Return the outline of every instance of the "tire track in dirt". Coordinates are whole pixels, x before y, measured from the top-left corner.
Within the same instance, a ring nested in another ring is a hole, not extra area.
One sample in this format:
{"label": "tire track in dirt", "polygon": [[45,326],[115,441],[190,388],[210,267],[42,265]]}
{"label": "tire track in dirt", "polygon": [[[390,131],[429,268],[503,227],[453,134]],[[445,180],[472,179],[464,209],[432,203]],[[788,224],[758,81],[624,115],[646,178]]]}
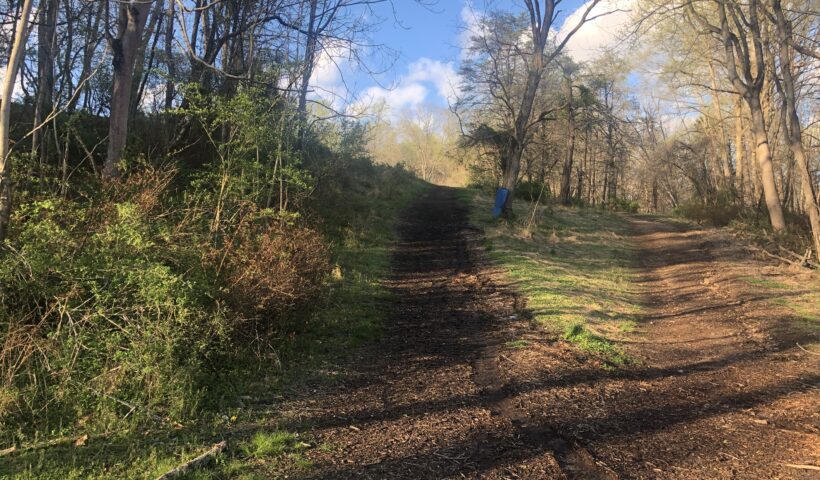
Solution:
{"label": "tire track in dirt", "polygon": [[[805,472],[786,470],[782,464],[819,462],[820,405],[816,393],[818,362],[794,349],[793,338],[781,336],[788,314],[769,305],[766,298],[743,286],[742,277],[758,265],[731,248],[726,238],[661,222],[634,218],[634,240],[643,253],[640,283],[646,297],[646,311],[636,334],[623,346],[641,362],[614,374],[570,345],[530,326],[523,300],[483,255],[480,232],[468,223],[468,210],[451,189],[431,187],[407,212],[398,225],[400,240],[393,251],[393,274],[387,285],[394,295],[383,339],[355,361],[356,374],[341,386],[316,391],[295,408],[302,411],[289,428],[308,430],[325,448],[307,452],[315,467],[307,476],[295,471],[292,477],[339,479],[354,478],[610,479],[619,478],[813,478]],[[528,348],[508,349],[503,343],[513,339],[528,339]]]}
{"label": "tire track in dirt", "polygon": [[480,249],[480,231],[468,223],[468,209],[451,188],[431,187],[408,211],[397,227],[401,238],[392,255],[393,275],[388,284],[395,297],[383,340],[361,358],[358,379],[310,404],[306,410],[322,412],[302,419],[321,443],[335,447],[332,452],[311,452],[317,467],[310,478],[612,478],[601,473],[589,454],[547,426],[529,422],[527,413],[516,406],[498,367],[503,343],[524,331],[531,331],[522,297],[501,281],[502,275],[487,262]]}

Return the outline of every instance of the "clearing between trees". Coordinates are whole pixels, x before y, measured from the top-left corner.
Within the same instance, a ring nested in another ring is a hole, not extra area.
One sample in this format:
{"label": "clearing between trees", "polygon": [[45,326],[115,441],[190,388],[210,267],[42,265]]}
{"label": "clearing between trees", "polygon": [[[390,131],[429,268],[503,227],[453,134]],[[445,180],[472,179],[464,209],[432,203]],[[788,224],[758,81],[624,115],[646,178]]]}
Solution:
{"label": "clearing between trees", "polygon": [[[797,346],[812,338],[811,319],[777,303],[777,299],[803,299],[817,290],[814,277],[796,279],[773,266],[753,260],[723,232],[694,229],[665,220],[635,216],[619,217],[636,248],[635,289],[643,308],[623,335],[606,338],[606,320],[572,326],[561,338],[538,324],[544,313],[531,310],[504,268],[493,262],[479,230],[469,222],[469,208],[457,191],[436,187],[429,190],[404,214],[389,286],[396,296],[383,340],[360,355],[348,380],[326,391],[310,391],[304,399],[291,404],[283,428],[304,431],[320,446],[305,453],[311,467],[278,462],[278,472],[314,478],[815,478],[816,471],[807,468],[820,460],[817,383],[818,355]],[[584,244],[585,234],[557,236],[548,240],[554,255],[574,255],[572,244]],[[591,293],[580,283],[575,296],[582,297]],[[613,353],[624,361],[617,367],[611,359]],[[592,283],[602,272],[588,271]]]}
{"label": "clearing between trees", "polygon": [[[221,408],[222,416],[152,429],[60,438],[1,452],[0,478],[154,478],[226,441],[226,446],[185,477],[202,479],[323,478],[568,478],[572,479],[659,478],[815,478],[820,457],[820,399],[817,394],[820,282],[814,272],[796,272],[752,257],[730,230],[701,229],[664,217],[612,213],[599,209],[522,205],[521,221],[491,221],[489,197],[482,192],[412,183],[391,203],[378,196],[360,201],[360,221],[371,225],[345,244],[330,307],[279,354],[287,374],[260,365],[258,383],[238,386],[236,400]],[[395,218],[396,234],[388,232]]]}

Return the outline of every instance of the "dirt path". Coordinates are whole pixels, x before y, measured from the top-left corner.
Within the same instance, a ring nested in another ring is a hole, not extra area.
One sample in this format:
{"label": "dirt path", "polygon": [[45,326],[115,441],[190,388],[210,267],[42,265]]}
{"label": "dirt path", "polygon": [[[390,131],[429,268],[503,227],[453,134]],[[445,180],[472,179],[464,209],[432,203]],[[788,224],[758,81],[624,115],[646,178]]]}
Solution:
{"label": "dirt path", "polygon": [[[529,325],[525,304],[481,254],[479,232],[467,223],[467,210],[450,189],[432,188],[408,211],[400,226],[401,239],[393,256],[394,275],[389,284],[396,298],[383,340],[363,355],[354,380],[302,403],[298,422],[325,446],[308,454],[315,467],[311,478],[808,478],[818,478],[817,472],[783,465],[820,463],[820,401],[818,397],[818,359],[800,351],[779,327],[787,313],[772,309],[742,281],[746,269],[759,267],[744,263],[729,242],[710,234],[646,220],[634,220],[635,240],[643,251],[642,287],[647,294],[645,317],[626,348],[640,362],[625,371],[610,374],[566,343],[554,341]],[[526,349],[505,348],[505,341],[524,338],[530,341]]]}

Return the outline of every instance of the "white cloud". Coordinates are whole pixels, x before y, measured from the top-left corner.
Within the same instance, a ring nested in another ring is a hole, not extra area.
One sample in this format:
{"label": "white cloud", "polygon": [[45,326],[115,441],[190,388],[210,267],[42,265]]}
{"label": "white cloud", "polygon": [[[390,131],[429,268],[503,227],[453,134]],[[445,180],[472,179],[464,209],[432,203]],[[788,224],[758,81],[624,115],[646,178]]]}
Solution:
{"label": "white cloud", "polygon": [[419,83],[410,83],[410,84],[389,89],[374,86],[363,91],[360,95],[359,101],[352,105],[350,109],[352,113],[361,115],[371,113],[375,110],[385,109],[390,115],[395,115],[402,110],[415,107],[424,102],[428,94],[428,89]]}
{"label": "white cloud", "polygon": [[460,83],[460,79],[453,62],[443,62],[422,57],[408,66],[408,74],[401,80],[409,83],[428,82],[434,85],[439,96],[443,99],[450,103],[454,102],[458,94],[458,87]]}
{"label": "white cloud", "polygon": [[461,32],[459,36],[459,43],[462,53],[462,59],[466,54],[472,37],[480,35],[483,29],[482,22],[484,13],[475,9],[471,2],[467,2],[462,8],[460,14],[461,20],[463,24]]}
{"label": "white cloud", "polygon": [[444,62],[422,57],[408,65],[407,72],[397,79],[394,88],[385,88],[376,86],[368,88],[358,95],[358,101],[349,107],[350,113],[365,114],[380,111],[388,114],[392,117],[397,117],[403,111],[414,108],[428,101],[433,91],[442,101],[453,102],[458,94],[459,78],[453,62]]}
{"label": "white cloud", "polygon": [[350,92],[344,80],[345,74],[349,73],[350,67],[350,57],[351,53],[348,45],[341,44],[324,47],[320,52],[311,76],[310,84],[312,92],[311,99],[320,100],[337,109],[346,103],[350,96]]}
{"label": "white cloud", "polygon": [[[618,46],[624,30],[631,23],[631,15],[629,11],[634,4],[634,0],[603,0],[592,9],[588,18],[606,14],[585,23],[567,43],[565,51],[575,60],[583,62],[593,60],[606,51]],[[557,39],[562,40],[578,24],[589,5],[588,1],[568,16],[559,30]]]}

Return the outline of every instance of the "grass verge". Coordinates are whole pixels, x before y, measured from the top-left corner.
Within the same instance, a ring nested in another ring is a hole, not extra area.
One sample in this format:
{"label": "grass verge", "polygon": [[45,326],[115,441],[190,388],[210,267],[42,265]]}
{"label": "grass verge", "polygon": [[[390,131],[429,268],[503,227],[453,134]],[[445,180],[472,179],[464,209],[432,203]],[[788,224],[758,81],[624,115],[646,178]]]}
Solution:
{"label": "grass verge", "polygon": [[612,341],[621,338],[634,329],[640,310],[640,294],[634,286],[636,271],[636,250],[628,238],[628,222],[618,214],[587,208],[539,207],[533,218],[534,204],[519,200],[517,206],[519,219],[511,221],[491,219],[492,200],[483,193],[466,190],[463,197],[472,204],[471,222],[486,229],[485,247],[492,259],[505,268],[518,291],[527,297],[534,322],[556,336],[572,343],[582,350],[603,358],[612,365],[621,366],[630,362],[629,355]]}
{"label": "grass verge", "polygon": [[[798,276],[784,276],[777,280],[755,276],[750,276],[743,278],[747,283],[755,288],[756,292],[770,298],[769,302],[784,307],[790,311],[792,315],[790,327],[807,337],[807,341],[814,347],[814,351],[820,351],[820,278],[815,274],[805,274]],[[808,347],[809,343],[800,346]]]}
{"label": "grass verge", "polygon": [[[134,478],[154,478],[207,450],[209,446],[223,439],[228,439],[228,449],[215,457],[210,468],[193,472],[184,478],[203,479],[258,479],[277,478],[284,467],[291,472],[311,468],[303,454],[308,448],[329,448],[281,429],[277,420],[282,416],[277,407],[290,392],[318,382],[333,382],[342,377],[340,367],[352,349],[379,338],[388,293],[381,283],[389,271],[389,248],[394,239],[393,223],[398,214],[426,185],[400,169],[361,164],[337,191],[327,188],[314,206],[326,237],[333,248],[335,266],[334,273],[328,281],[325,301],[305,318],[293,318],[283,331],[275,349],[277,355],[232,366],[227,371],[242,372],[232,389],[237,396],[223,399],[214,413],[203,414],[199,421],[183,425],[166,418],[150,429],[70,434],[59,438],[35,439],[13,451],[0,451],[0,479],[50,480]],[[257,372],[245,381],[247,371]],[[225,382],[233,382],[229,375],[225,375]]]}

